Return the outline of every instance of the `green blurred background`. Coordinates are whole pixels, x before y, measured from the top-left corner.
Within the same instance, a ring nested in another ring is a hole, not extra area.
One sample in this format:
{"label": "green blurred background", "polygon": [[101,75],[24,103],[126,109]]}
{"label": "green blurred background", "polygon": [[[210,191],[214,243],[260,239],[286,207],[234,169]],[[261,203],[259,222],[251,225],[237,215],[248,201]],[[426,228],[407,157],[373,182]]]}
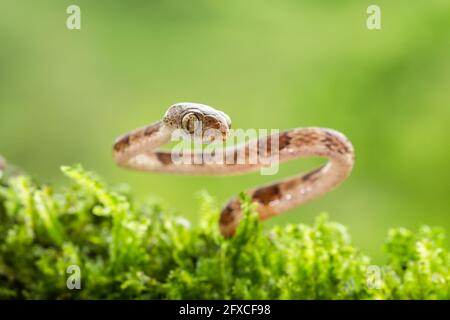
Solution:
{"label": "green blurred background", "polygon": [[[353,141],[357,154],[356,166],[351,177],[336,191],[267,223],[311,222],[319,212],[328,211],[332,219],[348,226],[356,244],[379,260],[382,254],[380,249],[389,227],[400,226],[415,228],[422,224],[439,225],[450,231],[450,129],[450,0],[343,1],[265,0],[121,1],[1,0],[0,8],[0,153],[44,182],[60,185],[66,182],[59,170],[60,165],[81,163],[113,183],[127,182],[139,199],[154,196],[163,199],[182,214],[197,221],[196,192],[205,188],[222,203],[238,192],[252,186],[273,180],[274,176],[261,176],[257,173],[238,177],[187,177],[129,172],[116,168],[111,157],[111,145],[116,136],[136,127],[158,120],[170,104],[181,101],[201,102],[224,110],[232,117],[234,127],[251,128],[285,128],[307,126],[331,127],[343,132]],[[367,6],[374,3],[382,9],[382,31],[370,31],[366,28]],[[288,176],[316,165],[317,159],[306,159],[284,165],[277,178]],[[67,16],[66,9],[71,3],[81,6],[81,30],[68,30],[65,25]]]}

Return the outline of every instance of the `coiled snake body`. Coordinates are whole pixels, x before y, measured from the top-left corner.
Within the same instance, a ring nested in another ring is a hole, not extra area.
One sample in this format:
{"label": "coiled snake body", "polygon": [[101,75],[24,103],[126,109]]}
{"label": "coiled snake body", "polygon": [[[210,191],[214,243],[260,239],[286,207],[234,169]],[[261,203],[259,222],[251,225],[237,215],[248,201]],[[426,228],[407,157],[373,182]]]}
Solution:
{"label": "coiled snake body", "polygon": [[[251,198],[255,203],[260,219],[268,219],[300,205],[329,191],[347,178],[352,169],[354,161],[354,151],[351,142],[342,134],[332,129],[312,127],[287,130],[275,135],[259,138],[256,145],[266,145],[268,156],[276,154],[280,163],[302,157],[324,157],[329,159],[328,163],[307,173],[253,189],[248,191]],[[117,139],[113,148],[114,161],[120,166],[134,170],[197,175],[221,175],[240,174],[261,169],[261,163],[240,163],[236,161],[232,163],[179,163],[173,160],[172,153],[155,149],[171,141],[171,136],[175,130],[183,130],[192,136],[197,128],[201,128],[200,134],[204,134],[208,129],[213,129],[220,133],[225,141],[231,127],[231,119],[224,113],[205,105],[193,103],[178,103],[168,109],[162,120],[142,128],[133,131]],[[237,197],[230,200],[222,210],[219,223],[221,233],[225,236],[233,236],[242,215],[240,201]],[[236,160],[238,154],[250,155],[252,143],[248,143],[229,147],[224,150],[224,155]],[[188,158],[202,157],[202,151],[187,153]],[[277,150],[270,149],[272,139],[276,139]]]}

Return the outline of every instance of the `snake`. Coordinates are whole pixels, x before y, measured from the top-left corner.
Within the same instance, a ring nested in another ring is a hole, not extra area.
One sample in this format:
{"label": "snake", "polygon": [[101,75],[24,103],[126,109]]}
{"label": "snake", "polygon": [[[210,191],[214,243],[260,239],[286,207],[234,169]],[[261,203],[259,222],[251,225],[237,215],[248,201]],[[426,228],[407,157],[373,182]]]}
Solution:
{"label": "snake", "polygon": [[[260,220],[265,220],[277,216],[331,191],[349,176],[353,168],[355,157],[353,145],[345,135],[333,129],[317,127],[303,127],[285,130],[242,143],[224,147],[223,156],[236,160],[239,154],[247,156],[253,151],[252,146],[265,146],[266,156],[276,155],[276,161],[280,163],[306,157],[319,157],[329,159],[326,163],[308,172],[303,173],[271,183],[256,187],[246,191],[254,206]],[[204,134],[209,130],[214,130],[224,142],[227,138],[231,130],[231,118],[224,112],[204,104],[183,102],[169,107],[161,120],[131,131],[117,138],[113,146],[113,159],[118,166],[131,170],[176,174],[224,176],[249,173],[260,169],[263,165],[259,162],[251,163],[247,161],[216,162],[174,161],[171,151],[159,149],[170,142],[175,131],[183,131],[189,138],[196,134]],[[225,237],[233,237],[243,216],[243,207],[239,196],[234,196],[223,207],[220,214],[219,227],[221,234]],[[204,149],[194,151],[187,151],[182,155],[192,159],[204,156]],[[255,148],[258,155],[263,148]],[[276,147],[271,147],[273,142]]]}

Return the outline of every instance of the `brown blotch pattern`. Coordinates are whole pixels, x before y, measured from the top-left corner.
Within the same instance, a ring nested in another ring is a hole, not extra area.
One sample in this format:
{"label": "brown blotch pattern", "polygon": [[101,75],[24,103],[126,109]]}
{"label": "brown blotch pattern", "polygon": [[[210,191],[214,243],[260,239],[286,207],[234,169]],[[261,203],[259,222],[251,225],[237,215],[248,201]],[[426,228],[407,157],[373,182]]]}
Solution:
{"label": "brown blotch pattern", "polygon": [[265,205],[266,205],[275,200],[277,200],[281,198],[281,192],[280,188],[278,184],[274,184],[276,185],[272,185],[265,187],[261,188],[255,191],[252,196],[253,200],[256,200],[261,203]]}
{"label": "brown blotch pattern", "polygon": [[128,134],[119,139],[114,145],[114,150],[116,151],[120,151],[126,148],[130,145],[130,135]]}
{"label": "brown blotch pattern", "polygon": [[227,225],[233,222],[237,217],[236,213],[240,212],[241,208],[240,205],[240,201],[236,199],[233,199],[225,206],[221,213],[220,220],[220,225]]}
{"label": "brown blotch pattern", "polygon": [[320,139],[320,135],[315,131],[307,131],[300,134],[297,133],[297,137],[296,135],[293,142],[294,143],[297,145],[302,145],[307,146],[316,144],[319,140]]}
{"label": "brown blotch pattern", "polygon": [[283,150],[284,149],[289,145],[290,145],[292,138],[289,133],[290,132],[284,132],[279,135],[279,150]]}
{"label": "brown blotch pattern", "polygon": [[152,124],[148,126],[144,129],[144,136],[150,136],[157,132],[161,127],[161,122],[157,122],[157,123]]}
{"label": "brown blotch pattern", "polygon": [[[272,156],[272,136],[269,136],[262,139],[267,139],[265,143],[261,138],[256,145],[256,151],[258,156],[260,156],[262,151],[266,157]],[[278,147],[279,151],[285,149],[291,143],[292,137],[290,136],[290,132],[284,132],[279,135],[279,142]],[[233,154],[233,163],[228,163],[225,165],[232,165],[237,164],[238,160],[239,151],[234,149]],[[245,160],[248,160],[250,156],[250,144],[247,144],[245,148],[243,156],[245,157]]]}
{"label": "brown blotch pattern", "polygon": [[335,136],[332,134],[328,132],[326,132],[324,137],[321,140],[330,151],[335,152],[342,154],[349,153],[349,150],[347,146]]}
{"label": "brown blotch pattern", "polygon": [[172,161],[171,154],[167,152],[156,152],[155,154],[157,158],[163,165],[167,165],[172,164]]}

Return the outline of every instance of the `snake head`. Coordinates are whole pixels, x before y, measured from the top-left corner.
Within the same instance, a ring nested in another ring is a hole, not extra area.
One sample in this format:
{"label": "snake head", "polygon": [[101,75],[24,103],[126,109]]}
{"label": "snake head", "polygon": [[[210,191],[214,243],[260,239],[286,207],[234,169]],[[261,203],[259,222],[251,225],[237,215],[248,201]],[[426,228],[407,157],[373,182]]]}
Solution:
{"label": "snake head", "polygon": [[194,103],[178,103],[171,106],[167,111],[163,119],[164,123],[174,129],[182,129],[193,138],[198,141],[199,140],[204,143],[208,143],[216,141],[224,141],[227,139],[231,125],[231,118],[223,112],[206,105]]}

